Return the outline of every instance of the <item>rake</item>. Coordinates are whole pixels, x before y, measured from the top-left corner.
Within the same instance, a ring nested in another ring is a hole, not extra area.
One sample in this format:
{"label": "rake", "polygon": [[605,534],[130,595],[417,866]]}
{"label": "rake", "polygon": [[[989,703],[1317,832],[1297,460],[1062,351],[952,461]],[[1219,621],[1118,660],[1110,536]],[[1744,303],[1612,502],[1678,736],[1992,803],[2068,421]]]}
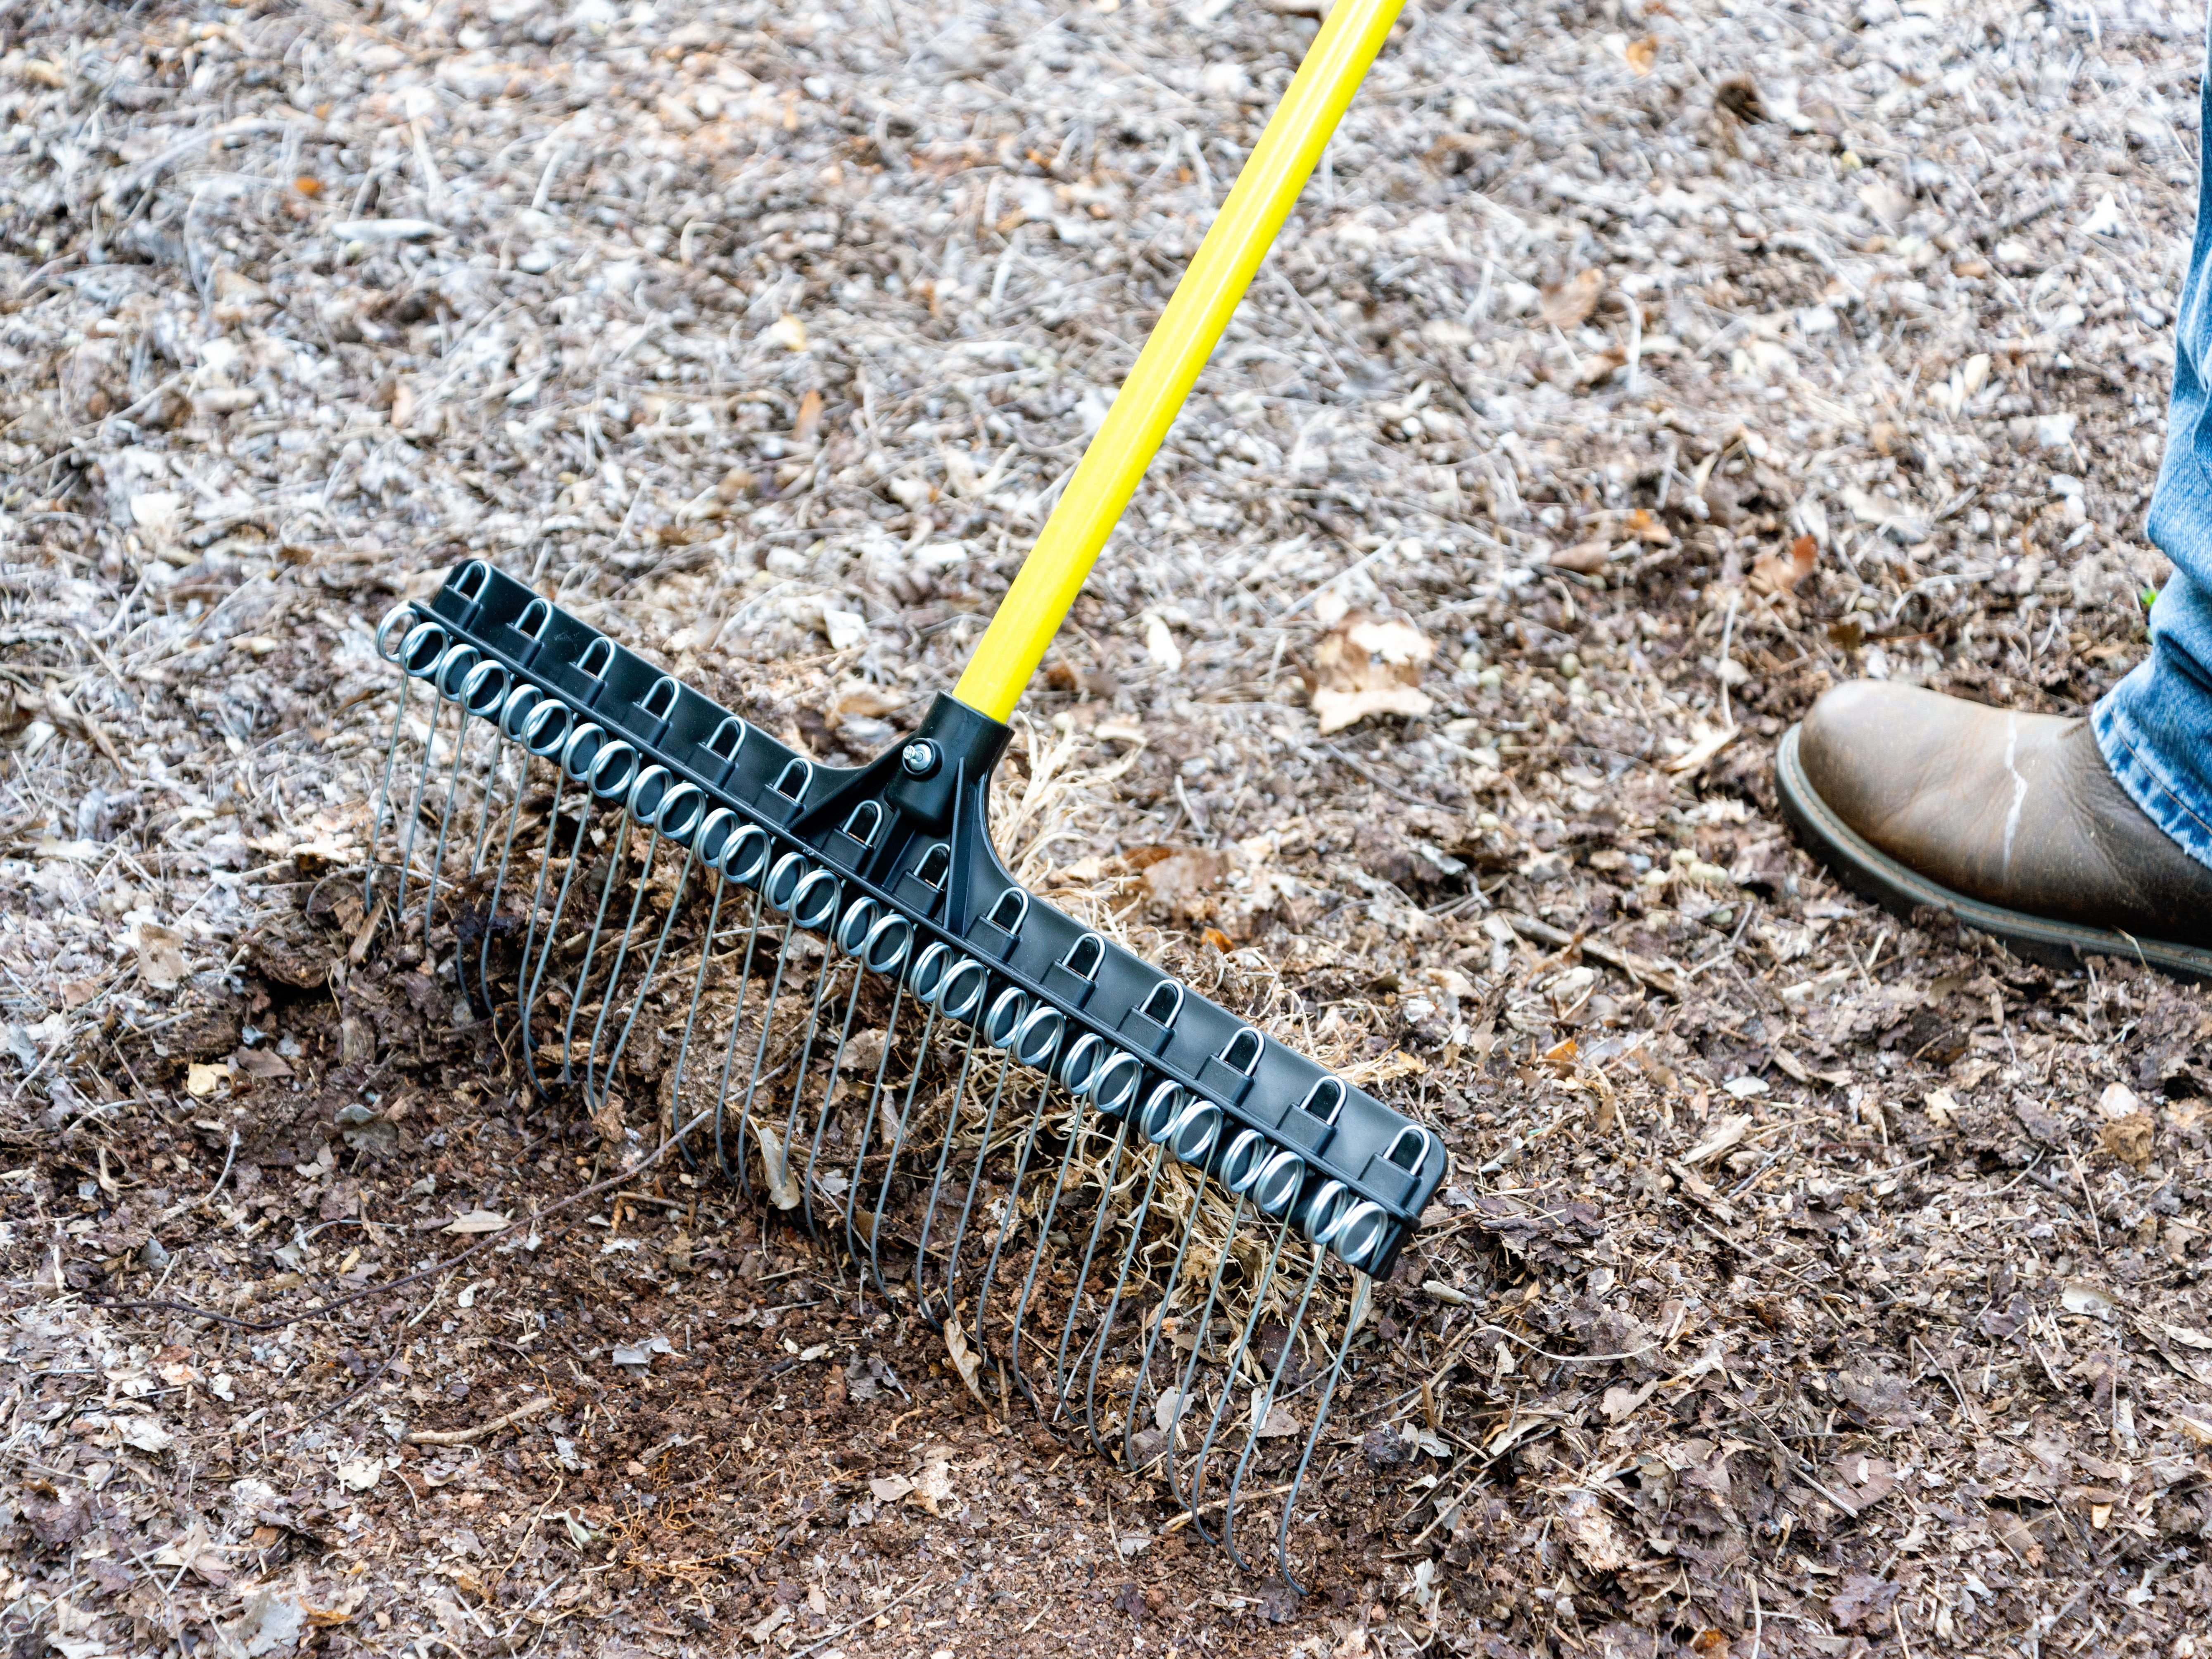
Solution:
{"label": "rake", "polygon": [[[1431,1133],[1026,891],[1007,872],[987,833],[988,782],[1012,734],[1005,722],[1395,19],[1403,0],[1338,0],[953,692],[938,696],[912,736],[854,769],[817,765],[482,561],[456,568],[431,600],[396,608],[375,635],[401,689],[374,809],[368,889],[483,1015],[503,1021],[536,1091],[582,1104],[605,1129],[646,1096],[692,1169],[712,1168],[873,1283],[939,1330],[971,1388],[1019,1395],[1053,1431],[1168,1486],[1197,1530],[1249,1570],[1237,1504],[1258,1480],[1281,1499],[1273,1553],[1295,1590],[1289,1540],[1304,1485],[1358,1330],[1369,1279],[1389,1274],[1448,1164]],[[427,730],[409,720],[414,683],[428,692]]]}

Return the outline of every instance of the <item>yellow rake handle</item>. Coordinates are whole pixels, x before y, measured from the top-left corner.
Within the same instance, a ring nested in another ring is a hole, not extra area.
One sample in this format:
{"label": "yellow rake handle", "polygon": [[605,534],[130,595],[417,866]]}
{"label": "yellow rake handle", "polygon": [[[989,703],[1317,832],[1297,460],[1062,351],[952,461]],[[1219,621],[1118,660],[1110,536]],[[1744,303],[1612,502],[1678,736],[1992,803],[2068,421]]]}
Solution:
{"label": "yellow rake handle", "polygon": [[968,707],[1002,722],[1010,714],[1313,168],[1404,4],[1404,0],[1336,0],[1298,70],[1038,538],[971,657],[952,695]]}

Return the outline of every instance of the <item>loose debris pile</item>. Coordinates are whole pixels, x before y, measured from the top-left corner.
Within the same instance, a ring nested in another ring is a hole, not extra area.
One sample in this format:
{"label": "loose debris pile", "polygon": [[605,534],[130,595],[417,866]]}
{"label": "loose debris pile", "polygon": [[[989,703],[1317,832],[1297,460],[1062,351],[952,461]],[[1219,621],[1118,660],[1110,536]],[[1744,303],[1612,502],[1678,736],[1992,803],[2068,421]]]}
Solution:
{"label": "loose debris pile", "polygon": [[[2025,706],[2079,709],[2134,659],[2159,562],[2141,543],[2195,168],[2198,20],[2141,5],[1413,7],[1049,664],[1000,820],[1025,873],[1133,929],[1164,963],[1428,1115],[1457,1161],[1427,1241],[1369,1304],[1370,1340],[1310,1490],[1323,1595],[1304,1605],[1233,1574],[1158,1495],[1015,1425],[915,1322],[663,1165],[624,1183],[594,1125],[534,1108],[439,981],[396,967],[349,875],[389,695],[368,632],[385,606],[477,550],[829,759],[872,752],[949,679],[1314,27],[1297,8],[708,3],[106,9],[34,0],[0,17],[5,781],[0,787],[7,1282],[0,1616],[27,1651],[547,1650],[1060,1651],[1073,1638],[1236,1653],[2185,1650],[2207,1617],[2205,1443],[2212,1440],[2202,999],[2123,967],[2062,978],[1844,898],[1781,836],[1765,775],[1772,739],[1831,679],[1886,672]],[[428,1278],[302,1323],[261,1322],[428,1268]],[[1322,735],[1328,696],[1396,699]]]}

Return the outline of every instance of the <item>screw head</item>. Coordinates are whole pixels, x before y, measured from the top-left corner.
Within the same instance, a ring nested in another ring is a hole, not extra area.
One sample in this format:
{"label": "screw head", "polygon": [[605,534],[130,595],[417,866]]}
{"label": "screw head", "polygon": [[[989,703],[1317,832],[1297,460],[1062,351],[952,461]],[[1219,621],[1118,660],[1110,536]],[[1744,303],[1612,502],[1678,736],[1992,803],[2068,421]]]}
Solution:
{"label": "screw head", "polygon": [[934,744],[926,739],[918,739],[907,744],[902,750],[901,759],[903,769],[908,775],[917,778],[926,778],[937,769],[939,761],[939,750]]}

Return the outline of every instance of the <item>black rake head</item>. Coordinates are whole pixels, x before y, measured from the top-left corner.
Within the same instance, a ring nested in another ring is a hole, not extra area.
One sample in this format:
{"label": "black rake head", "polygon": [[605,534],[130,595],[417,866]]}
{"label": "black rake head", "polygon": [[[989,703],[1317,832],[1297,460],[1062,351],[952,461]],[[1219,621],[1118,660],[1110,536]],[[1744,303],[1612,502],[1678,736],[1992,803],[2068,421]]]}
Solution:
{"label": "black rake head", "polygon": [[[1224,1543],[1241,1565],[1236,1504],[1248,1478],[1285,1464],[1275,1550],[1286,1583],[1297,1498],[1358,1327],[1364,1275],[1388,1276],[1448,1165],[1431,1133],[1020,888],[987,835],[988,787],[1010,728],[940,695],[914,735],[857,769],[817,766],[482,562],[470,562],[427,604],[397,607],[376,635],[402,686],[373,817],[368,898],[453,945],[438,966],[486,1017],[507,1005],[533,1088],[579,1098],[595,1118],[647,1097],[695,1170],[705,1161],[944,1331],[973,1389],[1022,1395],[1048,1425],[1137,1472],[1163,1474],[1200,1534]],[[428,734],[402,766],[411,685],[430,691]],[[1307,1326],[1326,1310],[1344,1327],[1328,1358]]]}

